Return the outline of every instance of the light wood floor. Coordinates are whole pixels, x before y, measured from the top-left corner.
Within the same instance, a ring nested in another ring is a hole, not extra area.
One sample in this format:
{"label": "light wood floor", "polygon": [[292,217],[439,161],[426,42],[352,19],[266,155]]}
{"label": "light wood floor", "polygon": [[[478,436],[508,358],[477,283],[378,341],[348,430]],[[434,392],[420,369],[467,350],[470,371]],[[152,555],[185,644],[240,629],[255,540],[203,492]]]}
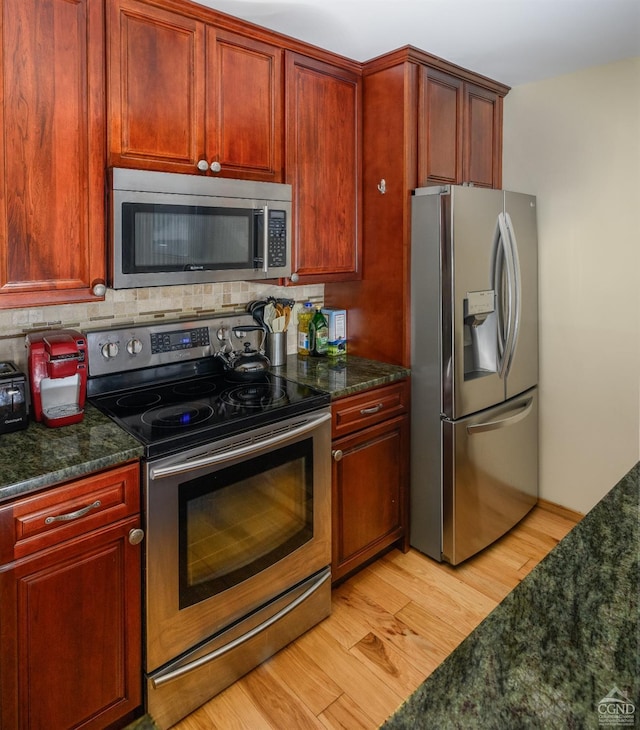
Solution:
{"label": "light wood floor", "polygon": [[371,730],[378,727],[572,528],[581,515],[542,504],[501,540],[457,568],[438,563],[411,549],[406,555],[394,549],[334,590],[331,616],[176,725],[174,730],[302,730],[308,728]]}

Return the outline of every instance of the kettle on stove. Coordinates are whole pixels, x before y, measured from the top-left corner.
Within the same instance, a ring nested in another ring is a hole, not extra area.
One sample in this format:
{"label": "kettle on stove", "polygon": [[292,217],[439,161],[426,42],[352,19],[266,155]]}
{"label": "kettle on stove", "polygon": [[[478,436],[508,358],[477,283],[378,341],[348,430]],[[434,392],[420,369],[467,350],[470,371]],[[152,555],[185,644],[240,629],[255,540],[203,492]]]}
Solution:
{"label": "kettle on stove", "polygon": [[252,348],[251,341],[244,342],[243,349],[227,351],[224,348],[216,353],[216,356],[222,359],[231,379],[242,381],[259,379],[268,372],[271,364],[263,349],[266,337],[266,331],[264,327],[257,325],[253,326],[238,326],[233,328],[232,333],[241,338],[248,331],[259,331],[263,333],[261,343],[258,349]]}
{"label": "kettle on stove", "polygon": [[86,337],[75,330],[64,329],[28,334],[26,338],[26,346],[28,350],[28,368],[33,414],[36,421],[41,422],[50,427],[58,427],[80,422],[83,418],[86,393],[87,367],[86,354]]}

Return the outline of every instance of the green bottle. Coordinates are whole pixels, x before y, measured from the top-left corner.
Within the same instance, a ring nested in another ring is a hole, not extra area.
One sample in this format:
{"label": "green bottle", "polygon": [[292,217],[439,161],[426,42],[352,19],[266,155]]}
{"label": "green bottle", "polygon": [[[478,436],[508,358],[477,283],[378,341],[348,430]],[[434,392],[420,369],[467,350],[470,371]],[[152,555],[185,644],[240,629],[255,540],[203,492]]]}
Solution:
{"label": "green bottle", "polygon": [[309,325],[309,348],[311,356],[318,357],[323,357],[327,355],[328,347],[328,323],[321,311],[321,307],[318,305]]}

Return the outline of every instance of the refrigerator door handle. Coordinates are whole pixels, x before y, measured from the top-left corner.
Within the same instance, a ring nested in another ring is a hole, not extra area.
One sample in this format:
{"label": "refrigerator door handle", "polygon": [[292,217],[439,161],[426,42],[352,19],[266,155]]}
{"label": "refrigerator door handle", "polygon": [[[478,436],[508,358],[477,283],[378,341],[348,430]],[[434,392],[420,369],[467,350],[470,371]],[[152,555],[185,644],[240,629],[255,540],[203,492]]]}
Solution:
{"label": "refrigerator door handle", "polygon": [[[494,248],[493,272],[494,288],[497,294],[498,334],[498,373],[500,378],[505,378],[509,359],[509,355],[513,346],[514,296],[514,265],[508,227],[505,216],[502,212],[498,215]],[[506,302],[505,299],[505,285],[506,287]]]}
{"label": "refrigerator door handle", "polygon": [[519,409],[514,415],[499,420],[470,425],[466,426],[466,432],[470,435],[491,431],[511,426],[527,417],[532,409],[533,398],[529,398]]}
{"label": "refrigerator door handle", "polygon": [[508,211],[504,214],[506,231],[508,238],[508,242],[511,253],[513,284],[514,305],[511,314],[512,320],[511,324],[513,336],[510,347],[506,355],[506,365],[505,374],[508,375],[516,348],[520,329],[522,292],[521,291],[521,277],[517,241],[514,227]]}

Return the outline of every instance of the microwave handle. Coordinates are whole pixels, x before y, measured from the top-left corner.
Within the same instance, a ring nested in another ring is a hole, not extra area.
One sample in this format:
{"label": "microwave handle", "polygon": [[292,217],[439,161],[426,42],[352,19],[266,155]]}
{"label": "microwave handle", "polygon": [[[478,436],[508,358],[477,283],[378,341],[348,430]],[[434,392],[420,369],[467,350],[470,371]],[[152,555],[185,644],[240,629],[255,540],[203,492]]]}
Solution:
{"label": "microwave handle", "polygon": [[266,203],[263,209],[263,273],[266,274],[268,273],[268,256],[269,234],[269,209]]}

